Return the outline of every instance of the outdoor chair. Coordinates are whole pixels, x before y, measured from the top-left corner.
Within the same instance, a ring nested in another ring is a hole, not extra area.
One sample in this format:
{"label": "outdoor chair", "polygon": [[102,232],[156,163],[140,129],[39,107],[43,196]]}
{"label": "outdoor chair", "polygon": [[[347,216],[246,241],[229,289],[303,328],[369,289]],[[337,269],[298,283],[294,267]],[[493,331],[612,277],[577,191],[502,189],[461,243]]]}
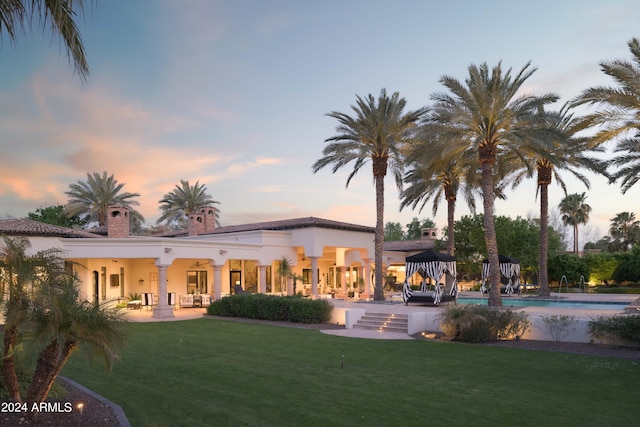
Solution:
{"label": "outdoor chair", "polygon": [[169,306],[175,306],[176,304],[176,293],[172,292],[170,293],[168,293],[168,297],[167,301]]}
{"label": "outdoor chair", "polygon": [[180,298],[180,307],[193,307],[194,303],[193,296],[193,294],[189,294],[185,295],[181,295]]}
{"label": "outdoor chair", "polygon": [[242,287],[241,285],[235,285],[234,288],[234,293],[237,295],[243,294],[247,293]]}
{"label": "outdoor chair", "polygon": [[154,305],[155,305],[155,301],[154,294],[152,293],[142,293],[141,297],[142,303],[141,305],[147,307],[147,309],[148,309]]}

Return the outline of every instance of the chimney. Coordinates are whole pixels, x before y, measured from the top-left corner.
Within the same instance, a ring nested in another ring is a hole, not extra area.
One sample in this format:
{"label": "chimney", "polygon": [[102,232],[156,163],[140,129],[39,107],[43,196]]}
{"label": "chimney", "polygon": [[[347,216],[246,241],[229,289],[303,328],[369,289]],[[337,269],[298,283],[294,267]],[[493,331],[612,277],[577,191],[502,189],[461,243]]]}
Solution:
{"label": "chimney", "polygon": [[216,224],[215,223],[215,208],[211,206],[206,206],[200,209],[200,213],[204,219],[204,233],[212,233],[215,229]]}
{"label": "chimney", "polygon": [[188,236],[196,236],[203,233],[205,230],[205,217],[201,214],[197,213],[189,214],[188,221]]}
{"label": "chimney", "polygon": [[437,229],[433,228],[425,228],[421,230],[421,238],[424,239],[436,240],[437,238]]}
{"label": "chimney", "polygon": [[107,236],[110,238],[128,238],[130,234],[130,224],[129,211],[127,207],[119,205],[108,206],[107,231]]}

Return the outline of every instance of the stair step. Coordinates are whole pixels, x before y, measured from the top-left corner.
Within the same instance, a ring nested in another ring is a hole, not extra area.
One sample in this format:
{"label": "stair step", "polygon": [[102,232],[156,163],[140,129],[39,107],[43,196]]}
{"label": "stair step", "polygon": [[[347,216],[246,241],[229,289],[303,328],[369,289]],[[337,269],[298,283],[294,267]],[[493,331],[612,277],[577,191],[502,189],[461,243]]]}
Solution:
{"label": "stair step", "polygon": [[379,330],[382,330],[392,332],[402,332],[407,333],[407,327],[392,326],[370,325],[356,324],[352,327],[355,329]]}
{"label": "stair step", "polygon": [[362,329],[407,332],[408,328],[408,315],[399,315],[388,313],[378,313],[366,312],[353,327]]}

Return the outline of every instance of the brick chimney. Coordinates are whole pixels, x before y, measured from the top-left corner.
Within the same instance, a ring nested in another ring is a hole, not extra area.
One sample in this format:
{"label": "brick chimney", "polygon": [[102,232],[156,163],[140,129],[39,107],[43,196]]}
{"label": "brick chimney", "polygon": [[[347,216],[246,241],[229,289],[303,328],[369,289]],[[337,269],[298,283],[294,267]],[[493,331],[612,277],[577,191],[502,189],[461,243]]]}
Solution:
{"label": "brick chimney", "polygon": [[212,233],[215,229],[216,224],[215,223],[215,208],[211,206],[206,206],[200,209],[200,213],[204,218],[204,233]]}
{"label": "brick chimney", "polygon": [[107,236],[110,238],[128,238],[130,234],[130,224],[129,211],[127,207],[119,205],[108,206],[107,231]]}
{"label": "brick chimney", "polygon": [[421,230],[421,238],[423,239],[427,239],[436,240],[437,238],[437,229],[435,228],[425,228]]}
{"label": "brick chimney", "polygon": [[205,230],[205,218],[202,214],[198,213],[189,214],[188,221],[188,236],[196,236],[203,233]]}

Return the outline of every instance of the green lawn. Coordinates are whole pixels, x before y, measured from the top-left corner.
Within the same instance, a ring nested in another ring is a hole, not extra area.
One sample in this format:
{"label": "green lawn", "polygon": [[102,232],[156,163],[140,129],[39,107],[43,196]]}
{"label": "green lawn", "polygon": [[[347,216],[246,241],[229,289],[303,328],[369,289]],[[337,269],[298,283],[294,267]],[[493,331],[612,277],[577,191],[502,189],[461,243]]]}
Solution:
{"label": "green lawn", "polygon": [[636,426],[640,417],[640,364],[635,361],[454,343],[438,343],[422,341],[370,340],[329,336],[313,330],[257,325],[222,320],[198,319],[186,321],[130,324],[127,348],[111,373],[105,373],[100,364],[91,365],[80,355],[74,355],[64,370],[63,374],[121,405],[133,426],[422,426],[426,425],[495,426],[515,425]]}

